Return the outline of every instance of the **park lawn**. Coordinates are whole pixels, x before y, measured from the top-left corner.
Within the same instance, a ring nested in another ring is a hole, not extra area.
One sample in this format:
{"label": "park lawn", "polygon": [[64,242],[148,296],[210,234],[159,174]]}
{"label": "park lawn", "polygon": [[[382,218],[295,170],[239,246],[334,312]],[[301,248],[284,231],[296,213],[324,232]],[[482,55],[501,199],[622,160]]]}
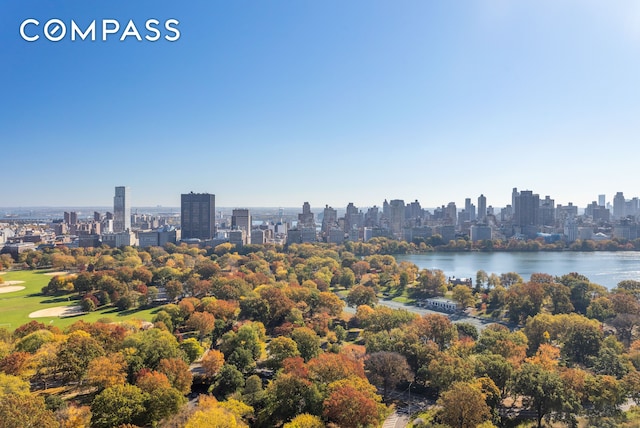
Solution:
{"label": "park lawn", "polygon": [[24,290],[0,294],[0,327],[12,331],[18,327],[33,320],[46,324],[64,328],[79,320],[94,322],[102,318],[108,318],[114,322],[137,319],[147,321],[151,320],[158,308],[150,308],[141,310],[119,311],[111,306],[91,313],[70,317],[61,318],[57,316],[51,317],[28,318],[29,314],[38,310],[61,306],[72,306],[78,304],[77,296],[72,294],[63,296],[45,296],[39,293],[52,277],[44,274],[48,271],[24,271],[6,272],[2,274],[4,281],[24,281],[24,283],[15,285],[25,287]]}

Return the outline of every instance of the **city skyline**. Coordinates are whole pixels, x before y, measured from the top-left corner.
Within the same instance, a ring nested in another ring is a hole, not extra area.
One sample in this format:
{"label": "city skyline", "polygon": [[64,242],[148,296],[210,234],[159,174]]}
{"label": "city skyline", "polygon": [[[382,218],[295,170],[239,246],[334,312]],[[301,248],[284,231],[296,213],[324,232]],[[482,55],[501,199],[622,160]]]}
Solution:
{"label": "city skyline", "polygon": [[[372,201],[362,204],[357,204],[351,199],[343,205],[338,205],[320,202],[310,204],[309,200],[314,198],[307,198],[302,202],[290,206],[277,204],[265,205],[251,205],[251,202],[237,205],[225,204],[217,206],[216,210],[223,209],[227,210],[244,208],[253,209],[257,208],[272,209],[278,208],[295,209],[300,209],[301,206],[309,204],[311,210],[322,211],[326,206],[342,211],[353,205],[358,209],[376,207],[382,207],[383,203],[395,200],[403,201],[407,205],[417,201],[425,209],[437,209],[444,208],[449,204],[455,204],[459,212],[466,209],[465,202],[470,202],[473,209],[480,213],[479,206],[476,206],[482,198],[484,208],[492,207],[496,209],[512,205],[512,199],[503,205],[492,204],[490,199],[484,194],[478,195],[467,195],[459,197],[454,197],[444,200],[438,204],[431,205],[425,204],[422,200],[414,198],[404,199],[388,196],[380,201]],[[600,194],[594,195],[590,202],[583,205],[577,204],[573,201],[562,201],[555,198],[553,194],[549,195],[534,190],[511,187],[510,191],[518,190],[523,191],[546,198],[550,198],[560,205],[572,205],[581,210],[594,203],[613,208],[616,196],[628,201],[632,199],[638,199],[639,196],[621,191],[611,195]],[[4,206],[0,205],[0,209],[28,209],[32,208],[53,209],[102,209],[115,212],[115,199],[119,197],[114,198],[114,204],[110,205],[101,204],[95,205],[36,205]],[[140,209],[171,209],[180,210],[181,202],[176,205],[153,205],[136,204],[135,198],[132,203],[130,193],[130,186],[116,186],[116,191],[126,188],[129,211]],[[217,195],[213,192],[205,192],[201,194]],[[180,194],[179,199],[183,198],[185,194]],[[509,193],[510,198],[514,195]],[[605,201],[604,205],[599,203]]]}
{"label": "city skyline", "polygon": [[[233,3],[196,1],[185,4],[161,1],[91,3],[32,1],[0,5],[0,53],[7,63],[0,71],[4,95],[0,103],[0,170],[5,177],[15,177],[0,190],[1,207],[110,206],[114,182],[127,184],[134,194],[132,205],[179,207],[182,192],[215,193],[224,207],[297,207],[308,200],[314,208],[329,205],[341,209],[352,201],[358,208],[382,204],[383,199],[419,200],[424,207],[438,207],[453,201],[461,208],[465,197],[487,196],[487,205],[505,207],[513,186],[583,208],[604,193],[609,203],[619,190],[630,196],[640,193],[640,177],[634,174],[640,107],[640,8],[633,2],[521,2],[471,1],[467,3],[403,1],[399,2],[369,1],[307,3],[289,1]],[[181,38],[175,42],[97,41],[26,42],[19,35],[20,23],[29,18],[86,24],[111,18],[143,24],[149,18],[178,19]]]}

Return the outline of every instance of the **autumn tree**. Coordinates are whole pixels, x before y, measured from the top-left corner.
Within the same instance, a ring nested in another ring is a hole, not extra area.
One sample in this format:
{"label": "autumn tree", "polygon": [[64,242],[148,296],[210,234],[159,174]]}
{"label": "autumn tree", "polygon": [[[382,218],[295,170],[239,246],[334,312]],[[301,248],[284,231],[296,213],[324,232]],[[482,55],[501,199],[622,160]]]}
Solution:
{"label": "autumn tree", "polygon": [[468,286],[464,285],[456,285],[453,289],[452,299],[460,304],[464,308],[474,306],[475,302],[475,299],[471,290]]}
{"label": "autumn tree", "polygon": [[367,380],[359,377],[351,377],[351,378],[339,380],[328,385],[327,390],[327,397],[322,404],[323,410],[323,416],[331,422],[335,423],[339,426],[345,428],[354,428],[364,426],[376,426],[380,424],[380,418],[384,411],[384,407],[380,402],[380,398],[375,392],[375,387],[369,384]]}
{"label": "autumn tree", "polygon": [[187,364],[183,359],[177,358],[171,358],[167,359],[160,359],[157,370],[166,375],[172,387],[184,394],[188,394],[191,390],[192,380],[193,382],[193,376]]}
{"label": "autumn tree", "polygon": [[283,428],[324,428],[324,424],[321,419],[317,416],[306,413],[304,413],[297,416],[283,426]]}
{"label": "autumn tree", "polygon": [[372,383],[383,388],[383,398],[386,402],[388,390],[403,381],[409,381],[413,379],[413,374],[407,362],[405,357],[398,353],[394,352],[387,352],[383,351],[370,354],[367,359],[365,365],[367,376]]}
{"label": "autumn tree", "polygon": [[177,413],[187,400],[180,391],[172,387],[167,376],[163,373],[155,371],[150,371],[142,374],[137,380],[136,385],[146,394],[144,404],[145,408],[144,417],[144,422],[153,424],[173,414]]}
{"label": "autumn tree", "polygon": [[517,322],[524,324],[528,317],[532,317],[539,313],[543,303],[545,295],[544,285],[536,282],[527,282],[529,283],[515,282],[507,291],[505,301],[509,310],[509,317],[512,322]]}
{"label": "autumn tree", "polygon": [[362,305],[374,306],[377,303],[378,299],[374,290],[370,287],[362,285],[356,285],[351,289],[347,295],[346,300],[347,304],[351,307],[356,307]]}
{"label": "autumn tree", "polygon": [[480,353],[487,352],[501,355],[514,366],[519,366],[526,356],[527,346],[528,340],[524,333],[517,331],[511,332],[507,327],[497,324],[492,324],[483,330],[476,343],[476,350]]}
{"label": "autumn tree", "polygon": [[205,355],[202,359],[201,364],[206,376],[209,378],[213,378],[217,375],[224,364],[225,363],[224,354],[219,351],[214,349],[210,349]]}
{"label": "autumn tree", "polygon": [[491,415],[489,406],[486,404],[485,399],[480,390],[465,382],[457,382],[452,384],[450,388],[443,392],[437,402],[438,405],[442,407],[438,415],[440,420],[447,425],[452,427],[467,428],[475,428],[483,422],[489,419]]}
{"label": "autumn tree", "polygon": [[30,427],[47,428],[57,428],[60,426],[55,417],[54,413],[46,408],[44,400],[41,396],[26,394],[13,395],[13,394],[0,395],[0,419],[3,428],[26,428]]}
{"label": "autumn tree", "polygon": [[94,359],[89,362],[85,379],[88,384],[96,387],[101,391],[109,387],[120,385],[124,385],[126,378],[126,363],[121,353],[117,353],[106,356],[101,356]]}
{"label": "autumn tree", "polygon": [[443,296],[446,291],[446,278],[442,270],[433,270],[423,269],[418,274],[416,289],[419,293],[427,297]]}
{"label": "autumn tree", "polygon": [[187,327],[198,332],[200,343],[207,336],[212,332],[215,327],[215,320],[214,316],[210,313],[206,312],[195,312],[191,314],[186,323]]}
{"label": "autumn tree", "polygon": [[412,331],[415,331],[418,337],[422,342],[431,341],[437,344],[440,349],[447,347],[449,343],[457,338],[457,330],[449,318],[443,315],[437,314],[427,314],[414,320],[409,327]]}
{"label": "autumn tree", "polygon": [[9,395],[28,395],[30,390],[30,384],[16,376],[4,373],[0,373],[0,398]]}
{"label": "autumn tree", "polygon": [[364,378],[365,374],[363,361],[350,358],[347,354],[343,354],[327,353],[323,353],[318,356],[310,360],[307,365],[309,372],[309,379],[315,382],[319,385],[326,385],[332,382],[352,376],[356,376]]}
{"label": "autumn tree", "polygon": [[470,381],[473,377],[474,368],[470,360],[465,358],[443,352],[439,352],[427,365],[419,370],[428,381],[430,386],[438,390],[444,390],[450,385],[456,382],[463,382]]}

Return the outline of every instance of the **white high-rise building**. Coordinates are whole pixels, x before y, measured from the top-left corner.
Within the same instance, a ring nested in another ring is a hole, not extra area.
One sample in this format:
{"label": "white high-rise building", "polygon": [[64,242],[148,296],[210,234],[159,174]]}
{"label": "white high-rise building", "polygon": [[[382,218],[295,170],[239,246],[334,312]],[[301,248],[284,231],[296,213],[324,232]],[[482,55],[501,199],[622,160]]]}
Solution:
{"label": "white high-rise building", "polygon": [[131,229],[131,212],[130,189],[124,186],[115,187],[114,206],[114,212],[113,231],[116,233],[123,232]]}

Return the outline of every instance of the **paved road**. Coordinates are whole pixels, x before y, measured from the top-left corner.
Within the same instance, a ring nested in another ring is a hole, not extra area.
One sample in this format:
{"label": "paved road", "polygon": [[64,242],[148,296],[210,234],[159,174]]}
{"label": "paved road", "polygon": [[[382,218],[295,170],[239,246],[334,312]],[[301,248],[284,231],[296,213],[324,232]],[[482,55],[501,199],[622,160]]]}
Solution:
{"label": "paved road", "polygon": [[[423,308],[413,305],[406,304],[389,300],[379,300],[377,304],[386,306],[393,309],[404,309],[410,312],[416,313],[420,315],[433,314],[437,314],[444,315],[450,318],[454,323],[459,322],[466,322],[475,326],[478,330],[480,332],[489,325],[496,322],[481,318],[470,316],[463,314],[450,314]],[[345,307],[344,312],[355,313],[355,308]],[[512,330],[517,326],[514,325],[509,325],[502,323]]]}
{"label": "paved road", "polygon": [[409,418],[404,415],[399,415],[396,411],[387,418],[381,428],[403,428],[407,426],[409,422]]}

